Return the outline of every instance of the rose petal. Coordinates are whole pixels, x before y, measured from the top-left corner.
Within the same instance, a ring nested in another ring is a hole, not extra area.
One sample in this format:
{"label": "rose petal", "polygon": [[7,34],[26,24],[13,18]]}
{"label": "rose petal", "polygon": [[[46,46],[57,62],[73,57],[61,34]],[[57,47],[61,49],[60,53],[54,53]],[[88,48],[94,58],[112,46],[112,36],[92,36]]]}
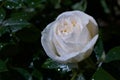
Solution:
{"label": "rose petal", "polygon": [[56,48],[55,48],[53,43],[52,40],[52,34],[51,30],[53,26],[52,27],[53,23],[51,23],[43,30],[41,40],[42,45],[45,51],[48,56],[54,59],[56,56],[57,58],[57,55]]}
{"label": "rose petal", "polygon": [[96,35],[98,32],[98,28],[94,21],[93,20],[92,18],[87,25],[86,25],[88,29],[90,34],[92,37]]}
{"label": "rose petal", "polygon": [[85,47],[82,51],[71,54],[67,55],[57,58],[57,61],[64,63],[75,63],[83,60],[89,56],[91,54],[93,47],[95,44],[98,38],[98,35],[96,35]]}

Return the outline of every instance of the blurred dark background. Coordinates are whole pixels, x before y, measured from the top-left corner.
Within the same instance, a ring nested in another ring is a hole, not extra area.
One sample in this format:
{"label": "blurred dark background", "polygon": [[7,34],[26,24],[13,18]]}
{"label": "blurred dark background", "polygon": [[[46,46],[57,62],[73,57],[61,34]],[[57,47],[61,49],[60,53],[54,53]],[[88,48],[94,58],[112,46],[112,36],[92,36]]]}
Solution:
{"label": "blurred dark background", "polygon": [[[50,22],[54,21],[57,16],[61,13],[65,11],[79,10],[83,11],[92,16],[95,18],[99,26],[99,30],[101,38],[102,38],[104,49],[106,53],[111,49],[117,46],[120,46],[120,0],[0,0],[0,80],[64,80],[70,80],[70,70],[69,72],[65,72],[59,71],[55,69],[51,69],[43,67],[43,65],[46,61],[48,57],[46,55],[41,45],[40,39],[41,37],[41,32]],[[102,67],[118,80],[119,80],[120,72],[120,61],[118,60],[119,61],[115,61],[108,63],[104,63]]]}

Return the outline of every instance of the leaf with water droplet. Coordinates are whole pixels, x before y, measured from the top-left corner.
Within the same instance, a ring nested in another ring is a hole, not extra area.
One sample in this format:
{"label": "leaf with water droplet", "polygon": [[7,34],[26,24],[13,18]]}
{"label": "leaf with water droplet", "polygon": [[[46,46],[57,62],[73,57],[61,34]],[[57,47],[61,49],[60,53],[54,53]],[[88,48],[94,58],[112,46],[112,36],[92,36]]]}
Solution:
{"label": "leaf with water droplet", "polygon": [[66,64],[56,63],[58,62],[56,62],[51,59],[47,59],[43,65],[41,66],[44,68],[51,69],[55,69],[55,70],[65,73],[63,72],[67,72],[71,71],[70,67]]}
{"label": "leaf with water droplet", "polygon": [[15,12],[11,14],[12,19],[13,18],[20,19],[28,20],[32,18],[32,16],[36,13],[34,12],[28,12],[23,11],[19,12]]}
{"label": "leaf with water droplet", "polygon": [[11,32],[15,32],[22,29],[26,27],[29,27],[30,25],[30,23],[23,19],[20,19],[16,18],[18,19],[14,18],[10,18],[8,19],[3,22],[3,26],[11,26],[9,28],[13,31]]}
{"label": "leaf with water droplet", "polygon": [[94,50],[96,57],[99,62],[102,61],[104,61],[105,57],[104,48],[103,47],[103,43],[100,35],[99,38],[95,46]]}
{"label": "leaf with water droplet", "polygon": [[112,49],[107,53],[105,61],[107,63],[113,61],[120,60],[120,46],[119,46],[117,47],[116,47]]}
{"label": "leaf with water droplet", "polygon": [[2,22],[4,19],[6,14],[4,9],[2,8],[0,8],[0,24],[2,24]]}
{"label": "leaf with water droplet", "polygon": [[113,77],[107,72],[104,70],[104,69],[101,68],[97,69],[97,70],[94,74],[91,80],[117,80]]}
{"label": "leaf with water droplet", "polygon": [[18,9],[22,7],[23,5],[23,4],[22,0],[7,0],[4,5],[7,9]]}
{"label": "leaf with water droplet", "polygon": [[28,6],[33,8],[45,6],[43,4],[42,6],[41,0],[25,0],[25,2]]}

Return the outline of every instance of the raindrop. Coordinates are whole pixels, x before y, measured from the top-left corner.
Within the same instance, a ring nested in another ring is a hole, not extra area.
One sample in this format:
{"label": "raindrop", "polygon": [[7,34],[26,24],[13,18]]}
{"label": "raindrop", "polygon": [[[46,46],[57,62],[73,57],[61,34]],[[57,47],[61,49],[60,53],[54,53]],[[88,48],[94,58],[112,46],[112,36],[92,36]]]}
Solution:
{"label": "raindrop", "polygon": [[30,3],[33,5],[36,3],[32,2]]}
{"label": "raindrop", "polygon": [[57,70],[60,71],[60,69]]}
{"label": "raindrop", "polygon": [[23,21],[23,19],[20,19],[20,21]]}
{"label": "raindrop", "polygon": [[2,18],[3,16],[3,14],[0,15]]}
{"label": "raindrop", "polygon": [[0,48],[4,47],[2,46],[4,45],[0,45]]}
{"label": "raindrop", "polygon": [[67,72],[66,71],[68,72],[72,70],[66,65],[62,65],[60,67],[62,70],[63,71]]}
{"label": "raindrop", "polygon": [[96,79],[91,79],[94,80]]}
{"label": "raindrop", "polygon": [[7,8],[10,8],[9,4],[8,6],[7,4]]}
{"label": "raindrop", "polygon": [[8,10],[9,9],[13,9],[15,7],[13,6],[7,5]]}
{"label": "raindrop", "polygon": [[50,68],[50,66],[46,66],[49,68]]}
{"label": "raindrop", "polygon": [[28,80],[32,80],[32,78],[33,77],[29,76]]}
{"label": "raindrop", "polygon": [[32,61],[29,66],[29,68],[33,68],[34,65]]}
{"label": "raindrop", "polygon": [[23,6],[21,5],[23,4],[19,4],[19,7]]}
{"label": "raindrop", "polygon": [[12,34],[10,34],[10,37],[12,37]]}

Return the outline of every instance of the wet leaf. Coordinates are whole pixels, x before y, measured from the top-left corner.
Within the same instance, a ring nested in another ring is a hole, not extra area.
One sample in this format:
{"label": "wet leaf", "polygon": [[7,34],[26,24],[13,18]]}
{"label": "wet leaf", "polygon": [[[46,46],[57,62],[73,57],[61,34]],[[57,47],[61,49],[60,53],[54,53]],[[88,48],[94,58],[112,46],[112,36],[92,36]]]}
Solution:
{"label": "wet leaf", "polygon": [[36,80],[43,80],[42,73],[39,72],[39,70],[34,69],[32,73],[32,76],[36,78],[38,79]]}
{"label": "wet leaf", "polygon": [[2,8],[0,8],[0,24],[2,24],[2,22],[4,19],[6,15],[5,10]]}
{"label": "wet leaf", "polygon": [[41,1],[42,3],[42,0],[25,0],[25,2],[29,7],[36,8],[37,7],[41,8],[45,5],[42,5]]}
{"label": "wet leaf", "polygon": [[22,28],[29,27],[30,23],[29,24],[26,20],[19,18],[21,19],[11,18],[7,20],[6,19],[3,23],[3,26],[7,27],[8,25],[9,27],[9,29],[13,32],[15,32],[22,29]]}
{"label": "wet leaf", "polygon": [[105,61],[106,63],[117,60],[120,60],[120,46],[119,46],[117,47],[116,47],[112,49],[107,53]]}
{"label": "wet leaf", "polygon": [[107,72],[103,69],[101,68],[99,68],[94,74],[91,80],[117,80],[113,77]]}
{"label": "wet leaf", "polygon": [[26,80],[32,80],[32,76],[31,75],[28,71],[22,68],[14,68],[14,70],[15,70],[21,74]]}
{"label": "wet leaf", "polygon": [[44,68],[50,69],[54,69],[58,71],[60,71],[64,73],[64,72],[68,72],[71,71],[71,70],[68,65],[64,64],[61,64],[54,61],[50,59],[47,59],[43,65],[41,66]]}
{"label": "wet leaf", "polygon": [[99,38],[95,46],[94,51],[96,55],[97,60],[99,61],[103,61],[105,59],[105,55],[103,45],[102,40],[103,39]]}
{"label": "wet leaf", "polygon": [[104,10],[104,12],[108,14],[111,13],[110,9],[109,9],[107,4],[106,1],[107,0],[100,0],[102,6]]}
{"label": "wet leaf", "polygon": [[7,9],[18,9],[22,7],[23,5],[23,4],[22,0],[7,0],[4,5]]}

